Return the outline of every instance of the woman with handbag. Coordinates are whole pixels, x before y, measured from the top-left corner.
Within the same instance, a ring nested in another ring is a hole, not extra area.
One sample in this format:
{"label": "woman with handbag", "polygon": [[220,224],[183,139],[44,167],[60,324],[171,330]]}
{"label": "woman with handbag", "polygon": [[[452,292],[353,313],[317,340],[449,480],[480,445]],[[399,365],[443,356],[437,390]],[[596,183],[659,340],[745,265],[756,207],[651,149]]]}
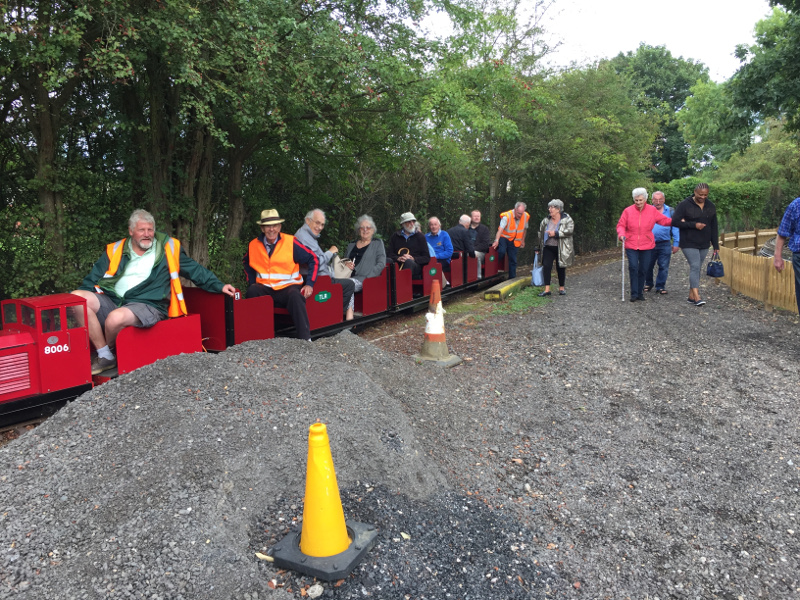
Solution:
{"label": "woman with handbag", "polygon": [[550,286],[553,265],[555,262],[559,286],[559,295],[566,295],[565,286],[566,268],[572,265],[574,260],[574,247],[573,242],[574,222],[570,216],[564,212],[564,203],[558,199],[553,199],[548,204],[549,215],[542,220],[539,228],[538,245],[536,251],[537,256],[541,250],[544,290],[537,295],[542,297],[551,295]]}
{"label": "woman with handbag", "polygon": [[709,186],[705,183],[700,183],[695,187],[693,195],[688,197],[680,203],[673,214],[672,226],[681,229],[679,245],[689,264],[690,270],[690,291],[687,301],[696,306],[701,306],[706,303],[699,294],[700,268],[707,254],[710,244],[714,249],[712,260],[718,257],[719,239],[716,209],[713,203],[708,200]]}
{"label": "woman with handbag", "polygon": [[[355,225],[356,241],[350,243],[346,249],[344,263],[353,269],[351,277],[355,285],[355,292],[362,291],[364,279],[380,275],[386,265],[386,251],[382,241],[374,239],[376,228],[374,220],[366,214],[359,217]],[[347,312],[347,319],[353,319],[354,303],[352,299]]]}

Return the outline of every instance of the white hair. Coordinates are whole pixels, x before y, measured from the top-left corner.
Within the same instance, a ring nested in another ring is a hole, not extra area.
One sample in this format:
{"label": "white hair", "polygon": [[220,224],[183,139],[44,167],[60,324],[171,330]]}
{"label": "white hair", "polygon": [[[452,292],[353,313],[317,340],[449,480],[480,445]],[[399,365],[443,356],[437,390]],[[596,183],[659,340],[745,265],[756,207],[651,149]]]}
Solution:
{"label": "white hair", "polygon": [[552,199],[548,204],[548,208],[550,207],[554,207],[558,209],[559,211],[563,211],[564,210],[564,206],[563,202],[559,199]]}
{"label": "white hair", "polygon": [[323,210],[316,208],[318,209],[313,209],[308,212],[305,216],[305,219],[314,221],[313,220],[314,213],[319,212],[320,212],[323,218],[326,218],[325,214]]}
{"label": "white hair", "polygon": [[632,194],[633,199],[636,199],[637,197],[644,196],[645,200],[649,199],[648,198],[648,193],[646,189],[647,188],[640,187],[638,188],[633,189]]}
{"label": "white hair", "polygon": [[147,211],[143,209],[134,210],[129,219],[129,230],[134,230],[139,222],[143,221],[152,225],[155,230],[155,221],[153,215]]}
{"label": "white hair", "polygon": [[523,202],[520,201],[515,204],[515,209],[521,207],[525,210],[527,209],[527,205]]}
{"label": "white hair", "polygon": [[463,226],[469,225],[471,221],[471,217],[469,215],[463,214],[459,219],[459,224]]}

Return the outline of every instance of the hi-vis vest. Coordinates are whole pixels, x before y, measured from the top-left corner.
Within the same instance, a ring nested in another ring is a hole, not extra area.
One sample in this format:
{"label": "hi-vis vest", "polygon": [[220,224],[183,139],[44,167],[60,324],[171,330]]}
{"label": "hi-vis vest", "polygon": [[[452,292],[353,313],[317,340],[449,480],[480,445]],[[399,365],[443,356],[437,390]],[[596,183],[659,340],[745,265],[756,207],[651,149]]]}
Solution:
{"label": "hi-vis vest", "polygon": [[506,217],[507,223],[506,228],[501,232],[501,236],[513,242],[515,246],[519,247],[521,244],[529,218],[529,214],[525,211],[517,224],[515,219],[514,210],[510,210],[501,214],[501,218]]}
{"label": "hi-vis vest", "polygon": [[[171,283],[171,294],[168,317],[176,317],[188,314],[180,281],[180,241],[169,236],[164,246]],[[115,275],[119,267],[127,237],[122,240],[108,244],[106,250],[109,260],[109,266],[103,278],[109,278]],[[97,293],[103,293],[102,289],[96,285],[95,289]]]}
{"label": "hi-vis vest", "polygon": [[293,255],[294,237],[286,234],[281,234],[279,242],[275,245],[271,258],[269,255],[262,240],[256,238],[249,243],[249,266],[256,271],[256,282],[267,286],[275,290],[282,289],[290,285],[303,284],[303,279],[299,272],[300,266],[295,263]]}

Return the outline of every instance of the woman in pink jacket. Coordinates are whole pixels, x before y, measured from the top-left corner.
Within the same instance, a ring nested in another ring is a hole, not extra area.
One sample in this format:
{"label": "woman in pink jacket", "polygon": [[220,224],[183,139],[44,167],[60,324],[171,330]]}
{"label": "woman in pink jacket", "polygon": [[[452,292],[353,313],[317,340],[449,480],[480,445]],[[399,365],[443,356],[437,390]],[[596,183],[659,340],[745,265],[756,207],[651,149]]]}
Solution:
{"label": "woman in pink jacket", "polygon": [[643,291],[647,267],[650,263],[652,251],[655,247],[655,242],[652,230],[656,223],[666,226],[671,226],[672,220],[657,210],[654,206],[647,204],[648,194],[646,188],[635,188],[632,193],[634,203],[623,211],[617,225],[618,239],[625,241],[625,249],[629,265],[631,292],[630,302],[646,300]]}

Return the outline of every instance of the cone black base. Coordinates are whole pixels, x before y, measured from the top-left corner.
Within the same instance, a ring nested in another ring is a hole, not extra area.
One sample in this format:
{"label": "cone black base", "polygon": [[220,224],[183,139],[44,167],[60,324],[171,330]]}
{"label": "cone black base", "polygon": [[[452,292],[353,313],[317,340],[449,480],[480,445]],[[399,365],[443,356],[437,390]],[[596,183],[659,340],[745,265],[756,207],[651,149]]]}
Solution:
{"label": "cone black base", "polygon": [[377,541],[377,531],[375,526],[347,520],[346,525],[351,541],[350,545],[344,552],[328,557],[314,557],[303,554],[300,549],[300,532],[290,534],[275,546],[272,554],[275,566],[289,569],[312,576],[325,581],[339,580],[347,576]]}

